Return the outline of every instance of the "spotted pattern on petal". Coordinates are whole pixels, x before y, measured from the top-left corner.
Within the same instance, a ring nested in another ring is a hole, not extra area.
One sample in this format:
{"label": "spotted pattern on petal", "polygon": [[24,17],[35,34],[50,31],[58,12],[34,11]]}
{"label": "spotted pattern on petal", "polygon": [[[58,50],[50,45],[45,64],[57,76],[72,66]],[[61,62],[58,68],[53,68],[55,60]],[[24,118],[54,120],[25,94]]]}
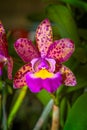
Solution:
{"label": "spotted pattern on petal", "polygon": [[49,47],[53,42],[52,30],[51,25],[48,19],[45,19],[45,20],[41,22],[41,23],[38,27],[36,31],[36,40],[38,47],[39,50],[41,54],[41,57],[44,57],[47,53]]}
{"label": "spotted pattern on petal", "polygon": [[72,71],[67,67],[63,65],[60,70],[61,74],[62,72],[63,77],[63,81],[66,86],[74,86],[78,83],[76,83],[76,79]]}
{"label": "spotted pattern on petal", "polygon": [[6,35],[4,28],[0,20],[0,54],[4,56],[8,57],[8,46],[7,42]]}
{"label": "spotted pattern on petal", "polygon": [[13,65],[13,61],[12,57],[9,57],[8,60],[7,64],[9,65],[7,65],[8,69],[7,72],[8,70],[8,78],[11,79],[12,79],[12,75]]}
{"label": "spotted pattern on petal", "polygon": [[67,61],[70,57],[74,51],[75,47],[74,49],[74,44],[72,40],[71,42],[71,40],[67,38],[63,38],[63,39],[58,40],[53,43],[49,48],[47,55],[47,57],[48,57],[52,58],[56,60],[60,63]]}
{"label": "spotted pattern on petal", "polygon": [[21,57],[24,62],[28,62],[32,60],[34,58],[40,57],[39,56],[39,54],[37,50],[30,40],[29,40],[26,38],[21,38],[17,40],[14,45],[16,51],[20,57]]}
{"label": "spotted pattern on petal", "polygon": [[14,88],[20,88],[26,85],[26,78],[25,77],[26,73],[31,71],[32,69],[31,68],[31,64],[29,63],[25,65],[19,69],[14,78],[13,85]]}
{"label": "spotted pattern on petal", "polygon": [[0,20],[0,35],[4,33],[5,33],[5,31],[1,22]]}

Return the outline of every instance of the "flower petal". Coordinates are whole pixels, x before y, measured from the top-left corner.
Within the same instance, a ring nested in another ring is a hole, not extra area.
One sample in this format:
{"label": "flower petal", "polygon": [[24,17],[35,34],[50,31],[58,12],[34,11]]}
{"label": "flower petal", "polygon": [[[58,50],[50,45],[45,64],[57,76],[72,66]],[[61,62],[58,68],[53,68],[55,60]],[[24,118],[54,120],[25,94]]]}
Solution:
{"label": "flower petal", "polygon": [[2,73],[3,65],[4,64],[0,63],[0,76],[2,76],[2,75],[3,71]]}
{"label": "flower petal", "polygon": [[48,19],[45,19],[45,21],[44,19],[38,27],[36,31],[36,40],[38,47],[39,50],[41,54],[41,57],[45,57],[47,53],[49,47],[53,42],[52,30],[51,25]]}
{"label": "flower petal", "polygon": [[3,26],[0,20],[0,54],[6,57],[8,56],[8,47],[7,43],[6,34]]}
{"label": "flower petal", "polygon": [[4,56],[0,54],[0,63],[3,63],[3,65],[6,61],[7,63],[7,58]]}
{"label": "flower petal", "polygon": [[8,66],[7,65],[8,69],[8,78],[11,79],[12,79],[12,75],[13,65],[13,61],[12,57],[9,57],[8,60],[7,64]]}
{"label": "flower petal", "polygon": [[[3,26],[0,20],[0,63],[4,65],[7,64],[8,64],[8,78],[11,79],[12,79],[12,73],[13,65],[13,61],[11,57],[9,56],[8,51],[8,45],[6,37],[6,34]],[[1,75],[2,73],[2,68],[1,70]]]}
{"label": "flower petal", "polygon": [[14,78],[13,85],[14,88],[20,88],[26,85],[26,78],[25,77],[26,73],[32,70],[31,65],[30,63],[29,63],[25,65],[19,69]]}
{"label": "flower petal", "polygon": [[2,36],[5,32],[4,28],[1,21],[0,22],[0,36]]}
{"label": "flower petal", "polygon": [[59,71],[58,74],[57,72],[53,78],[48,78],[42,81],[43,87],[44,89],[51,93],[55,92],[61,85],[62,83],[62,76]]}
{"label": "flower petal", "polygon": [[32,73],[27,73],[26,76],[26,81],[28,86],[31,91],[31,92],[36,93],[42,90],[43,89],[47,90],[48,92],[52,93],[57,90],[57,89],[62,83],[62,76],[60,72],[59,72],[55,74],[54,75],[52,78],[46,78],[44,79],[35,77]]}
{"label": "flower petal", "polygon": [[47,55],[47,57],[52,58],[56,60],[57,60],[57,62],[61,63],[67,61],[70,57],[74,51],[75,47],[74,46],[73,40],[72,42],[71,40],[67,38],[63,38],[63,39],[58,40],[53,43],[49,48]]}
{"label": "flower petal", "polygon": [[60,70],[61,74],[62,72],[63,77],[63,81],[66,86],[74,86],[78,83],[76,83],[76,79],[72,71],[67,67],[63,65]]}
{"label": "flower petal", "polygon": [[30,40],[29,40],[26,38],[21,38],[19,39],[15,42],[14,47],[19,56],[21,57],[24,62],[28,62],[32,60],[34,58],[35,58],[39,57],[39,54],[37,50]]}
{"label": "flower petal", "polygon": [[36,93],[42,90],[42,85],[41,78],[32,78],[30,75],[30,73],[27,73],[26,76],[26,81],[27,85],[29,88],[31,92]]}

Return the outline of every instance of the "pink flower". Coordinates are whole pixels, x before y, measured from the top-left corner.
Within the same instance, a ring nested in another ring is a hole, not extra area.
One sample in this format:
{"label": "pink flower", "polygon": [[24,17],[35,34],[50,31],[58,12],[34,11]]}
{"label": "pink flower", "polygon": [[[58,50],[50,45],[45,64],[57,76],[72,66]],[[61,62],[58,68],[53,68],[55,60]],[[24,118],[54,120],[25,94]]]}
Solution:
{"label": "pink flower", "polygon": [[19,69],[14,78],[14,88],[20,88],[26,85],[28,86],[31,91],[35,93],[40,91],[40,90],[44,89],[51,93],[57,90],[57,88],[61,86],[61,84],[64,84],[68,86],[75,86],[76,84],[76,79],[74,75],[70,69],[62,64],[64,62],[68,60],[74,51],[75,47],[73,41],[67,38],[60,39],[53,42],[53,38],[51,25],[48,19],[44,19],[38,27],[36,31],[36,48],[32,41],[31,41],[25,38],[21,38],[16,41],[14,45],[15,49],[18,54],[22,59],[24,62],[28,62],[24,66]]}
{"label": "pink flower", "polygon": [[8,50],[8,45],[6,37],[6,34],[3,26],[0,20],[0,76],[2,76],[2,72],[4,65],[7,65],[8,69],[8,78],[11,79],[12,79],[12,73],[13,65],[13,61],[11,57],[10,55],[9,57]]}

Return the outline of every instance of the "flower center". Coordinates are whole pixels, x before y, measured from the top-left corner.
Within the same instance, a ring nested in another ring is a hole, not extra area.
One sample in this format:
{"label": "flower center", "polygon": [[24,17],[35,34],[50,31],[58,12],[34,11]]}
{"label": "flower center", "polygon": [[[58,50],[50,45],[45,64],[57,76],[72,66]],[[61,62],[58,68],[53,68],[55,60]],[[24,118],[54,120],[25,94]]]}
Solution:
{"label": "flower center", "polygon": [[54,76],[54,74],[50,72],[49,73],[46,69],[42,69],[40,70],[34,74],[35,77],[45,79],[46,78],[50,78]]}
{"label": "flower center", "polygon": [[37,61],[36,62],[34,65],[34,66],[37,71],[42,69],[45,68],[48,70],[50,68],[50,64],[48,63],[49,62],[44,59],[40,59]]}
{"label": "flower center", "polygon": [[46,58],[42,59],[44,58],[36,58],[31,61],[32,65],[32,68],[34,72],[37,72],[43,69],[44,70],[46,70],[50,72],[54,72],[55,70],[55,63],[56,63],[54,59],[50,59]]}

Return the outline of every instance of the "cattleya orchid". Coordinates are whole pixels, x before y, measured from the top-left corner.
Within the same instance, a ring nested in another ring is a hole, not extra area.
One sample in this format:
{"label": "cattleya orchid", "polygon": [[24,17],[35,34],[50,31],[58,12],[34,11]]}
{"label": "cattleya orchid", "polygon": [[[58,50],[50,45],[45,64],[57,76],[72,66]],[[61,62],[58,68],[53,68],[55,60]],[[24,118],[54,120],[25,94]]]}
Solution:
{"label": "cattleya orchid", "polygon": [[12,79],[12,74],[13,64],[13,60],[9,54],[8,51],[8,45],[6,37],[6,34],[3,26],[0,20],[0,76],[2,76],[2,72],[4,65],[7,65],[8,69],[7,68],[8,72],[8,78],[11,79]]}
{"label": "cattleya orchid", "polygon": [[67,67],[61,64],[64,62],[68,60],[74,51],[75,47],[73,41],[67,38],[60,39],[53,42],[53,38],[51,25],[48,19],[44,19],[38,27],[36,31],[36,48],[32,41],[31,41],[26,38],[21,38],[16,41],[14,45],[15,49],[18,54],[22,59],[24,62],[28,62],[24,66],[19,69],[14,78],[14,88],[20,88],[26,85],[27,85],[32,92],[36,93],[44,89],[51,93],[56,91],[58,87],[64,84],[67,86],[75,86],[76,84],[76,79],[72,71]]}

